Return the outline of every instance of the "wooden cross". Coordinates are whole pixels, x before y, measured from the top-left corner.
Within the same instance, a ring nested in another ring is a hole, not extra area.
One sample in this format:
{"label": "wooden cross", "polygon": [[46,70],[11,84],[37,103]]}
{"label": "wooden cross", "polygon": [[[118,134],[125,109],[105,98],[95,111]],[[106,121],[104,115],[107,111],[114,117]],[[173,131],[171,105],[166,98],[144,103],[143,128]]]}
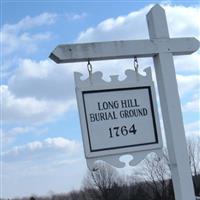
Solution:
{"label": "wooden cross", "polygon": [[149,12],[147,15],[147,20],[150,40],[139,40],[121,41],[103,42],[79,44],[60,45],[56,47],[54,51],[50,54],[50,58],[54,60],[57,63],[66,63],[88,61],[88,59],[92,61],[129,58],[138,57],[152,57],[154,62],[155,69],[163,118],[166,138],[169,155],[170,165],[176,200],[195,200],[194,190],[193,185],[187,150],[187,147],[184,128],[176,78],[173,55],[188,55],[199,49],[199,41],[194,38],[170,38],[169,35],[166,17],[164,9],[158,5],[155,5]]}

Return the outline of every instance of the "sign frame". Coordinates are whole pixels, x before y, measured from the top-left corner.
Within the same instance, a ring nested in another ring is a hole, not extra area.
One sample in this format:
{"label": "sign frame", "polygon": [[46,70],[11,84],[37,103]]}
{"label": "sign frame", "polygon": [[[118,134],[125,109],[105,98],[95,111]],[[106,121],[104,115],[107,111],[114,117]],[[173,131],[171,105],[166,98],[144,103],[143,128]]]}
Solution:
{"label": "sign frame", "polygon": [[[102,72],[95,72],[89,77],[85,80],[81,80],[80,78],[82,74],[75,72],[75,76],[76,90],[77,100],[79,111],[79,115],[82,133],[83,142],[85,154],[87,161],[88,167],[91,168],[97,160],[105,160],[104,157],[116,155],[119,158],[114,158],[116,163],[121,155],[131,154],[135,158],[139,152],[143,152],[144,155],[138,157],[137,162],[132,165],[134,165],[142,160],[147,154],[155,151],[161,153],[162,145],[163,147],[159,118],[154,85],[152,80],[151,71],[150,67],[146,69],[145,68],[146,76],[144,76],[132,70],[126,70],[125,74],[127,76],[124,80],[120,81],[118,80],[118,76],[111,76],[111,81],[107,82],[102,79]],[[147,145],[140,145],[136,146],[132,145],[126,147],[122,146],[114,148],[98,150],[99,151],[91,151],[91,143],[89,134],[89,130],[87,122],[86,108],[84,104],[84,93],[91,93],[95,92],[98,93],[103,91],[122,90],[131,90],[133,89],[147,89],[148,93],[150,94],[149,99],[150,105],[152,110],[153,125],[156,131],[155,141],[152,141],[152,143]],[[121,167],[121,163],[120,165],[113,164],[113,159],[109,159],[109,163],[117,167]],[[89,159],[93,159],[92,163],[88,162]]]}

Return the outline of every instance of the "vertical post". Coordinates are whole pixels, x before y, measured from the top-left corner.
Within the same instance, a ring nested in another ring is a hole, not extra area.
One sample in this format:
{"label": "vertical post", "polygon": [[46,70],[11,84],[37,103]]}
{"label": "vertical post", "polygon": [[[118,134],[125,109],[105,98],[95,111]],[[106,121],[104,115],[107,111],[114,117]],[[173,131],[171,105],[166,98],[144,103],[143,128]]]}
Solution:
{"label": "vertical post", "polygon": [[[166,53],[160,53],[153,57],[158,87],[161,105],[165,132],[168,150],[172,176],[172,178],[176,200],[195,200],[194,190],[188,156],[187,147],[184,129],[179,97],[175,71],[172,53]],[[150,11],[147,15],[147,20],[150,38],[151,39],[163,39],[169,38],[169,34],[168,29],[165,12],[163,8],[156,4]]]}

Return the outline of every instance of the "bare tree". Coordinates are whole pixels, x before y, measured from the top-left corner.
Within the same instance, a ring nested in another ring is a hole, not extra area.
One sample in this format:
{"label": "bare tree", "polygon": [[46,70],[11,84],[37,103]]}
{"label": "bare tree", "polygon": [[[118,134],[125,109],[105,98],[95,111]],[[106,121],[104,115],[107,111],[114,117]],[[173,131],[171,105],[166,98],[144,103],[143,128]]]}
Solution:
{"label": "bare tree", "polygon": [[197,137],[189,138],[188,138],[187,142],[188,148],[189,160],[193,177],[193,181],[196,195],[200,195],[200,136],[195,136]]}
{"label": "bare tree", "polygon": [[72,200],[76,200],[81,199],[79,197],[79,195],[80,197],[79,192],[75,191],[71,191],[68,195],[70,198],[68,199]]}
{"label": "bare tree", "polygon": [[97,170],[93,171],[88,171],[87,175],[84,180],[83,183],[83,185],[88,194],[88,199],[91,198],[101,200],[116,200],[120,198],[122,187],[121,189],[122,181],[122,180],[119,175],[116,169],[115,169],[109,165],[108,165],[104,163],[99,163],[97,166]]}
{"label": "bare tree", "polygon": [[161,160],[160,157],[155,154],[150,154],[144,161],[143,170],[144,174],[144,178],[146,183],[152,191],[153,192],[149,193],[149,198],[153,199],[152,200],[156,199],[163,200],[167,200],[174,199],[173,192],[173,190],[171,190],[172,184],[170,171],[168,163],[166,157],[167,159],[167,155],[165,155]]}

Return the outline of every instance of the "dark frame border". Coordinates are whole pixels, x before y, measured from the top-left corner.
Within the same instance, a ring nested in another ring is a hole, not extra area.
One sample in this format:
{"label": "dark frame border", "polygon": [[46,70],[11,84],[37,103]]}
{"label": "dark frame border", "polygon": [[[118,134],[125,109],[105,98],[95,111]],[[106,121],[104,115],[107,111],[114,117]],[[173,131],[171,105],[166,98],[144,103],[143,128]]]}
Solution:
{"label": "dark frame border", "polygon": [[[126,148],[138,146],[143,146],[155,144],[158,144],[158,136],[156,124],[154,109],[152,94],[151,90],[151,86],[143,86],[141,87],[135,87],[121,88],[105,89],[97,90],[83,91],[81,92],[82,94],[84,110],[86,122],[87,131],[88,135],[90,150],[90,152],[96,152],[110,150]],[[111,92],[115,91],[132,90],[137,90],[140,89],[146,89],[148,90],[150,105],[152,116],[153,125],[154,129],[155,142],[153,142],[138,144],[122,146],[108,148],[96,149],[92,149],[92,147],[90,137],[89,127],[88,123],[87,112],[85,102],[85,96],[83,95],[90,93],[94,93]]]}

